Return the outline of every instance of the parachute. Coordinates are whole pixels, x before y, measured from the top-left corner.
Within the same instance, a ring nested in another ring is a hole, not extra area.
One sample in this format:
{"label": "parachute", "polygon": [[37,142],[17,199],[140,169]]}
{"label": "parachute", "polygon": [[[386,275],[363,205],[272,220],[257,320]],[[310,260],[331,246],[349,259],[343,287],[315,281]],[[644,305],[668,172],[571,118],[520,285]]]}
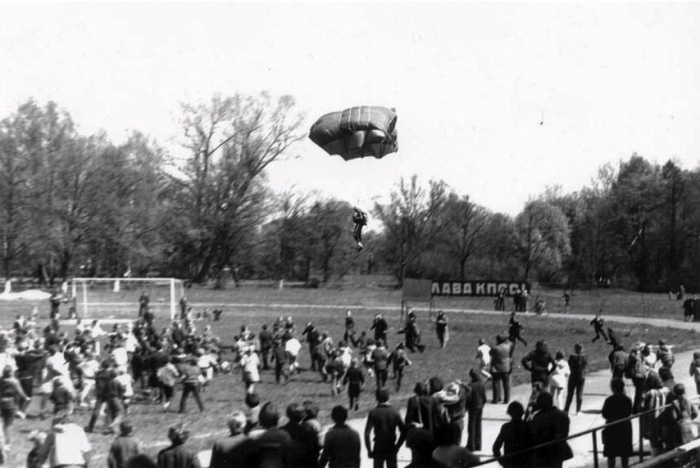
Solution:
{"label": "parachute", "polygon": [[393,109],[376,106],[359,106],[327,114],[318,119],[311,127],[309,137],[312,141],[331,155],[340,155],[345,161],[371,156],[377,158],[381,158],[390,153],[398,152],[398,147],[396,126],[397,116]]}

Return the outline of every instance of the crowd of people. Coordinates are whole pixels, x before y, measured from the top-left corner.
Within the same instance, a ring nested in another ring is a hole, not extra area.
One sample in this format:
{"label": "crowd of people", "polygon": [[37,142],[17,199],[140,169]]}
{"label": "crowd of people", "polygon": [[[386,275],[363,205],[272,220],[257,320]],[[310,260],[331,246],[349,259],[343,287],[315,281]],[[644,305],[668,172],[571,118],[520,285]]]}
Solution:
{"label": "crowd of people", "polygon": [[[200,412],[205,411],[201,397],[216,374],[240,371],[245,390],[245,409],[229,415],[229,436],[214,443],[210,467],[306,468],[310,467],[359,468],[363,446],[375,468],[397,467],[397,451],[404,443],[412,452],[411,468],[463,467],[478,464],[482,455],[482,417],[491,381],[491,404],[505,403],[510,421],[503,425],[491,450],[504,467],[559,467],[573,455],[565,439],[569,435],[570,409],[575,400],[575,415],[581,412],[588,363],[583,344],[577,343],[567,359],[562,349],[551,355],[545,340],[539,340],[519,364],[531,374],[532,392],[528,402],[511,401],[511,374],[517,365],[513,358],[516,344],[528,345],[515,312],[511,314],[507,331],[496,336],[494,345],[480,339],[474,368],[468,372],[468,379],[445,382],[437,376],[415,385],[413,396],[407,400],[405,416],[390,401],[388,383],[391,370],[395,391],[400,390],[405,370],[412,364],[408,353],[425,351],[416,315],[409,310],[399,342],[388,348],[388,322],[378,313],[369,329],[359,331],[351,311],[346,311],[343,336],[336,344],[329,333],[308,322],[300,332],[291,317],[282,317],[254,333],[243,325],[230,346],[222,343],[208,324],[198,333],[193,312],[183,299],[180,319],[158,331],[142,295],[138,319],[104,332],[97,320],[87,324],[78,320],[73,337],[62,330],[56,312],[49,326],[38,328],[36,315],[17,317],[11,334],[0,334],[0,405],[3,427],[0,432],[1,454],[11,453],[14,419],[23,417],[35,393],[39,400],[39,418],[51,417],[51,431],[29,434],[34,446],[27,458],[28,468],[88,467],[91,448],[87,435],[99,427],[116,436],[107,455],[108,468],[198,468],[200,461],[186,443],[190,434],[181,426],[172,426],[167,435],[172,444],[152,459],[143,452],[128,416],[131,404],[145,398],[169,411],[177,387],[182,388],[177,411],[185,413],[191,396]],[[657,346],[637,343],[628,351],[599,315],[592,322],[596,335],[610,345],[611,395],[605,402],[602,413],[607,422],[620,422],[604,431],[603,441],[610,468],[618,457],[625,468],[632,450],[630,415],[643,412],[644,434],[656,454],[677,447],[693,438],[691,427],[697,411],[673,376],[674,353],[662,339]],[[273,370],[276,384],[285,385],[300,371],[299,357],[304,342],[308,347],[311,371],[318,372],[334,396],[346,389],[348,405],[337,405],[330,411],[334,426],[323,435],[318,405],[312,400],[286,405],[286,424],[280,426],[282,411],[277,402],[262,403],[256,388],[262,370]],[[368,414],[362,436],[346,424],[350,411],[356,411],[368,386],[377,404]],[[449,331],[446,313],[438,312],[435,331],[441,347],[447,346]],[[700,351],[690,368],[700,391]],[[89,413],[86,426],[78,425],[76,407]],[[624,379],[630,379],[635,390],[634,398],[626,396]],[[224,358],[224,349],[233,351],[233,359]]]}

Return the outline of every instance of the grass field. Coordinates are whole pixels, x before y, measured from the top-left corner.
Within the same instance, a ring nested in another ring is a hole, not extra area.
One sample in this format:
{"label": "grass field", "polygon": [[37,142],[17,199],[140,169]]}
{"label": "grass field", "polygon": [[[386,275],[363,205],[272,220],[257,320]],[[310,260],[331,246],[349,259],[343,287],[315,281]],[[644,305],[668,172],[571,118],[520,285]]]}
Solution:
{"label": "grass field", "polygon": [[[229,291],[187,290],[190,303],[222,304],[225,311],[221,322],[215,322],[215,330],[225,343],[230,343],[241,325],[249,324],[256,333],[264,322],[269,324],[280,315],[291,315],[299,327],[312,320],[322,331],[329,331],[336,340],[343,333],[344,306],[361,306],[354,311],[358,330],[368,328],[378,307],[396,307],[396,312],[381,310],[390,321],[389,344],[394,347],[402,335],[397,334],[400,293],[387,287],[378,281],[352,287],[345,285],[324,289],[278,289],[244,287]],[[506,330],[509,316],[449,313],[451,340],[446,349],[439,350],[433,328],[427,321],[427,312],[418,312],[419,322],[428,348],[424,354],[411,354],[413,366],[409,368],[401,391],[393,396],[395,404],[403,407],[416,382],[437,375],[447,381],[457,378],[465,379],[473,364],[478,339],[482,337],[493,343],[495,335]],[[167,440],[167,426],[183,421],[195,435],[211,434],[220,435],[225,432],[227,415],[243,406],[244,391],[239,372],[218,377],[204,396],[206,413],[197,413],[193,402],[189,403],[189,414],[163,413],[162,407],[146,404],[134,405],[129,417],[135,424],[137,435],[145,444],[149,453],[155,454]],[[517,363],[533,347],[536,340],[546,338],[552,352],[562,348],[568,356],[576,342],[582,342],[587,350],[592,370],[606,368],[609,347],[599,342],[591,344],[591,328],[587,320],[556,320],[552,317],[521,316],[525,330],[523,334],[530,346],[517,345],[515,357]],[[276,401],[282,408],[289,403],[312,399],[320,403],[322,422],[329,423],[329,411],[335,404],[346,403],[345,395],[332,399],[328,386],[322,383],[319,375],[307,371],[297,376],[286,386],[276,386],[272,373],[264,372],[258,391],[264,401]],[[612,290],[577,293],[572,300],[572,313],[581,312],[591,313],[602,307],[610,314],[633,315],[641,303],[640,295]],[[642,338],[653,342],[663,337],[676,346],[675,350],[691,349],[697,342],[696,333],[668,328],[645,328],[638,325],[614,327],[627,344]],[[14,446],[6,466],[21,466],[29,448],[25,434],[34,429],[48,429],[50,422],[29,419],[16,422]],[[648,296],[644,299],[655,307],[653,316],[679,317],[679,303],[660,296]],[[464,309],[484,308],[491,309],[491,299],[438,299],[438,307]],[[31,310],[32,303],[0,303],[5,327],[15,314]],[[90,436],[96,455],[104,457],[111,440],[109,436],[94,434]],[[362,417],[373,404],[370,391],[365,391],[359,412],[353,413],[352,417]],[[124,292],[118,302],[129,302],[132,294],[134,306],[114,315],[125,315],[127,310],[135,311],[138,292]],[[211,448],[212,437],[193,438],[191,444],[199,450]],[[516,383],[530,381],[524,369],[517,368],[513,376]],[[79,424],[85,425],[90,415],[78,412],[76,419]],[[308,352],[305,347],[301,359],[302,368],[309,366]],[[539,292],[547,298],[558,298],[557,291]],[[280,304],[312,305],[308,307],[279,308]],[[254,307],[235,307],[234,303],[261,304]],[[337,309],[313,307],[327,304],[343,306]],[[47,304],[40,304],[42,313],[47,312]],[[34,402],[28,413],[37,413]],[[102,467],[105,463],[103,458],[94,465]],[[160,324],[164,326],[167,322],[163,317]]]}

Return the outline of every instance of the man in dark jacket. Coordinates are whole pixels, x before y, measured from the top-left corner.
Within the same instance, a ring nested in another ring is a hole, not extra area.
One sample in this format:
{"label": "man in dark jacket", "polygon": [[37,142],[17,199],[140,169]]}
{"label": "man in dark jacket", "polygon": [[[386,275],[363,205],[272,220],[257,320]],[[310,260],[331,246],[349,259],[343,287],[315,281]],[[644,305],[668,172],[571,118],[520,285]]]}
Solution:
{"label": "man in dark jacket", "polygon": [[243,434],[243,431],[246,425],[246,417],[243,412],[237,411],[232,414],[228,424],[230,432],[229,437],[223,438],[216,441],[213,446],[210,464],[210,468],[245,468],[257,466],[258,464],[257,446],[254,440]]}
{"label": "man in dark jacket", "polygon": [[292,403],[287,408],[287,415],[289,422],[281,428],[290,435],[291,439],[283,444],[281,448],[282,454],[282,459],[286,468],[306,468],[316,466],[320,449],[318,435],[302,424],[305,414],[304,407],[296,403]]}
{"label": "man in dark jacket", "polygon": [[514,347],[512,342],[502,335],[496,336],[497,345],[490,350],[491,361],[492,387],[493,392],[492,403],[498,403],[500,400],[501,386],[503,389],[503,393],[504,397],[503,402],[507,404],[510,400],[512,364],[512,355]]}
{"label": "man in dark jacket", "polygon": [[179,413],[186,413],[186,403],[189,395],[192,394],[201,412],[205,410],[200,396],[199,387],[199,377],[201,376],[201,372],[196,364],[196,359],[191,359],[179,367],[179,370],[182,376],[183,389],[180,404]]}
{"label": "man in dark jacket", "polygon": [[536,348],[522,359],[521,363],[524,368],[531,372],[531,383],[542,382],[545,388],[547,388],[549,383],[549,377],[556,365],[551,353],[549,353],[547,344],[545,340],[539,340],[536,344]]}
{"label": "man in dark jacket", "polygon": [[108,459],[108,468],[126,468],[128,460],[133,457],[139,455],[141,451],[139,442],[132,436],[133,426],[128,422],[125,421],[120,424],[120,434],[113,442],[110,448]]}
{"label": "man in dark jacket", "polygon": [[486,391],[479,372],[471,368],[469,373],[471,381],[470,386],[471,390],[469,399],[467,403],[468,415],[468,440],[466,448],[472,452],[477,451],[481,451],[482,445],[482,419],[483,411],[486,401]]}
{"label": "man in dark jacket", "polygon": [[380,339],[388,346],[387,338],[388,324],[381,314],[377,314],[370,329],[370,330],[374,330],[374,338],[375,342],[379,341]]}
{"label": "man in dark jacket", "polygon": [[[373,459],[373,468],[383,468],[385,464],[387,468],[397,468],[397,452],[405,440],[406,432],[404,423],[398,411],[389,404],[389,393],[387,389],[377,390],[376,397],[379,405],[369,412],[364,434],[365,444],[368,453],[368,457]],[[400,433],[397,441],[397,431]],[[370,437],[374,433],[374,440]]]}
{"label": "man in dark jacket", "polygon": [[109,397],[108,390],[108,385],[117,374],[115,369],[108,360],[103,360],[101,365],[95,376],[95,393],[96,401],[92,415],[88,425],[85,429],[86,434],[92,432],[103,407],[107,402]]}
{"label": "man in dark jacket", "polygon": [[183,430],[181,426],[170,427],[168,436],[172,443],[172,445],[160,451],[157,459],[159,468],[180,468],[184,467],[193,468],[202,468],[196,453],[196,452],[188,448],[184,445],[189,436],[189,431]]}
{"label": "man in dark jacket", "polygon": [[270,351],[272,348],[273,338],[273,334],[269,331],[268,327],[265,323],[262,327],[262,331],[259,333],[260,351],[261,358],[264,370],[269,370],[269,365],[268,358]]}
{"label": "man in dark jacket", "polygon": [[348,416],[347,410],[342,406],[336,406],[332,409],[331,416],[335,424],[326,434],[323,446],[323,451],[318,466],[320,468],[324,468],[328,463],[330,468],[360,468],[361,460],[360,456],[361,446],[359,434],[356,431],[345,424]]}
{"label": "man in dark jacket", "polygon": [[[566,438],[569,434],[570,421],[568,415],[554,406],[552,396],[547,392],[543,392],[538,396],[536,404],[539,410],[533,417],[530,427],[534,446]],[[533,454],[534,458],[532,466],[547,468],[561,468],[564,461],[573,458],[572,450],[566,441],[561,441],[560,443],[548,446],[535,450]]]}
{"label": "man in dark jacket", "polygon": [[568,362],[570,369],[570,373],[567,384],[567,397],[564,412],[568,414],[575,392],[576,398],[576,413],[580,414],[581,410],[583,390],[585,385],[585,380],[587,364],[587,359],[586,355],[583,351],[583,346],[580,344],[575,344],[574,349],[574,354],[570,355]]}
{"label": "man in dark jacket", "polygon": [[388,376],[388,368],[389,354],[382,340],[377,342],[377,348],[372,353],[371,358],[374,363],[374,367],[376,379],[377,390],[382,389],[386,384]]}

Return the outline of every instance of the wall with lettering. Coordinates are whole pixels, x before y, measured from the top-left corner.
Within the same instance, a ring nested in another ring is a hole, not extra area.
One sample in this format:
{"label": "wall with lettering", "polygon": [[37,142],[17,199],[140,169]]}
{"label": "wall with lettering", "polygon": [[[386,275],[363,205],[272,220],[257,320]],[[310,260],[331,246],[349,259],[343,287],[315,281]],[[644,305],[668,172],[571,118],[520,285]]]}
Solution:
{"label": "wall with lettering", "polygon": [[433,281],[431,291],[433,296],[498,296],[500,291],[505,291],[507,296],[511,296],[519,290],[525,289],[530,291],[530,284],[526,282],[496,281],[444,281],[446,282]]}

